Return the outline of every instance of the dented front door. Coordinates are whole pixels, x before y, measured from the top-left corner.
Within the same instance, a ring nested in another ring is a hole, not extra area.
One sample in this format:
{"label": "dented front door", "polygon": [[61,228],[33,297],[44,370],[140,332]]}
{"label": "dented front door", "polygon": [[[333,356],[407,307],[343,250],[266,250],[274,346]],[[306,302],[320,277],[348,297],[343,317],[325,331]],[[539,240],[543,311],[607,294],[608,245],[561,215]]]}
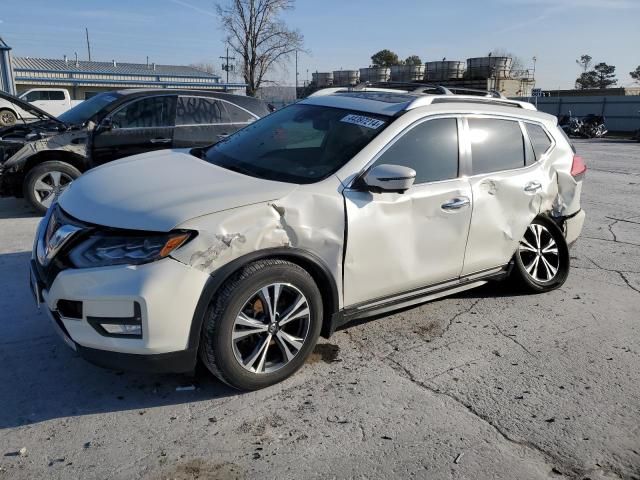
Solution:
{"label": "dented front door", "polygon": [[536,162],[529,162],[528,139],[521,130],[520,123],[516,120],[481,117],[470,117],[465,125],[465,136],[470,157],[470,174],[469,178],[473,199],[472,217],[462,275],[467,275],[507,264],[511,259],[527,227],[540,211],[542,191],[547,191],[542,163]]}
{"label": "dented front door", "polygon": [[458,199],[471,199],[471,188],[465,179],[456,179],[448,181],[414,186],[404,194],[392,193],[374,193],[352,190],[345,190],[347,218],[347,240],[344,276],[344,294],[345,306],[352,305],[457,278],[462,268],[467,235],[471,216],[471,204],[461,205],[453,209],[446,207]]}

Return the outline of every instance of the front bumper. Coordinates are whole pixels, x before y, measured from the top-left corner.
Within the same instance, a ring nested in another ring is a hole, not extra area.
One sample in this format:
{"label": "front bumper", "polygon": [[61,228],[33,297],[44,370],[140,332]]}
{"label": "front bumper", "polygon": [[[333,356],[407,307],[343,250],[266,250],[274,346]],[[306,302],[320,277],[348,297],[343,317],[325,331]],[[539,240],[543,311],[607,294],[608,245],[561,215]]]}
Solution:
{"label": "front bumper", "polygon": [[[159,372],[184,372],[194,369],[198,347],[188,344],[193,316],[208,275],[170,258],[139,266],[118,266],[99,268],[61,270],[47,289],[37,267],[35,258],[31,260],[31,284],[36,300],[49,315],[57,331],[68,345],[89,361],[106,367],[136,371]],[[126,323],[130,320],[138,321],[141,326],[141,335],[131,336],[112,334],[99,326],[103,324]],[[63,308],[65,301],[81,307],[74,310]]]}

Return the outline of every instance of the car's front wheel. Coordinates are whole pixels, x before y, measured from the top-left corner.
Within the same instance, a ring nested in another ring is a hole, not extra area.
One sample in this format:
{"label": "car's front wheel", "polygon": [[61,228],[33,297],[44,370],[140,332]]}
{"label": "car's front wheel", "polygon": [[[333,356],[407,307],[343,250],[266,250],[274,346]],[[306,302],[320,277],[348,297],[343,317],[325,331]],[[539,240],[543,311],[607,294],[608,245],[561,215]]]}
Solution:
{"label": "car's front wheel", "polygon": [[17,118],[16,114],[12,111],[7,109],[4,109],[0,110],[0,127],[12,126],[13,125],[17,122]]}
{"label": "car's front wheel", "polygon": [[518,249],[514,256],[514,269],[513,274],[519,279],[522,286],[529,291],[538,292],[545,292],[560,287],[566,280],[569,272],[570,264],[569,250],[563,234],[559,227],[552,220],[542,217],[537,217],[528,227],[519,243]]}
{"label": "car's front wheel", "polygon": [[23,187],[23,193],[25,198],[34,209],[39,213],[44,213],[57,197],[68,187],[70,183],[81,175],[80,171],[68,163],[60,161],[47,161],[31,169],[25,179]]}
{"label": "car's front wheel", "polygon": [[200,345],[200,357],[211,372],[227,384],[242,390],[253,390],[263,388],[281,381],[291,375],[300,368],[315,346],[321,327],[323,312],[321,295],[311,275],[297,264],[278,259],[269,259],[251,263],[233,276],[223,285],[210,306],[203,328]]}

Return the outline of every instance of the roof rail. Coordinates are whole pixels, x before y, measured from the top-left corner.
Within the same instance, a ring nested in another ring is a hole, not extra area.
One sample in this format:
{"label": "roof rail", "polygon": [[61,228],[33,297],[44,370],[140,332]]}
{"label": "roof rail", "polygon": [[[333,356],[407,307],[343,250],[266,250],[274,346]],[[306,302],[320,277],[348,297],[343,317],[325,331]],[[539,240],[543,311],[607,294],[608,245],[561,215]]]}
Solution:
{"label": "roof rail", "polygon": [[490,97],[491,98],[505,98],[498,90],[486,90],[460,87],[446,86],[428,83],[412,82],[394,82],[365,82],[365,84],[361,84],[369,87],[400,88],[411,91],[412,93],[439,94],[449,95],[464,94]]}
{"label": "roof rail", "polygon": [[455,94],[459,94],[457,93],[463,94],[483,96],[491,98],[496,98],[503,99],[507,98],[498,91],[493,89],[489,90],[475,89],[471,88],[459,87],[447,87]]}

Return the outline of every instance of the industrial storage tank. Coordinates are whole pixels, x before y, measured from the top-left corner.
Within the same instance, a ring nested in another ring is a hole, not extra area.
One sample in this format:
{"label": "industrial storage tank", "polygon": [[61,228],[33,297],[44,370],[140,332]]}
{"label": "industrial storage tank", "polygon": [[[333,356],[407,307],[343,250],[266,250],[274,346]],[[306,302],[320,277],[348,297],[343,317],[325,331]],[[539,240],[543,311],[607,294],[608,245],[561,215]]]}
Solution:
{"label": "industrial storage tank", "polygon": [[321,87],[327,87],[333,85],[334,80],[334,76],[332,72],[313,72],[312,75],[312,81],[316,86]]}
{"label": "industrial storage tank", "polygon": [[391,74],[391,69],[384,67],[369,67],[365,68],[360,68],[360,82],[371,82],[375,83],[380,82],[388,82],[390,78]]}
{"label": "industrial storage tank", "polygon": [[391,81],[398,82],[413,82],[422,81],[425,75],[425,65],[419,64],[421,65],[397,65],[391,66],[390,70],[391,76]]}
{"label": "industrial storage tank", "polygon": [[359,72],[356,70],[338,70],[333,72],[333,82],[334,86],[341,86],[356,85],[359,81]]}
{"label": "industrial storage tank", "polygon": [[487,56],[488,57],[467,58],[467,73],[469,78],[474,79],[501,78],[509,78],[513,61],[511,57]]}
{"label": "industrial storage tank", "polygon": [[452,79],[462,79],[464,76],[466,64],[464,61],[441,61],[426,62],[425,66],[425,80],[432,82],[435,81],[444,81]]}

